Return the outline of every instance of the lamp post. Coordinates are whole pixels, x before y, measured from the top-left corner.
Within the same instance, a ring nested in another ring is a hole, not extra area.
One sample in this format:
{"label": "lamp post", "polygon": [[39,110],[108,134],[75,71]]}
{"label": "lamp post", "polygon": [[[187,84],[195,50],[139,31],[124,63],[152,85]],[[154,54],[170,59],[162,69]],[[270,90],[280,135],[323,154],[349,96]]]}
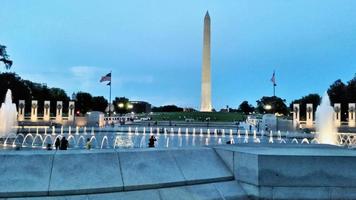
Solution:
{"label": "lamp post", "polygon": [[264,105],[264,109],[268,111],[272,109],[272,106],[268,104],[266,105]]}
{"label": "lamp post", "polygon": [[[266,104],[265,103],[264,108],[267,112],[268,114],[269,112],[272,108],[272,105],[268,104]],[[266,122],[264,124],[265,128],[264,126],[265,129],[269,129],[270,127],[269,128]]]}

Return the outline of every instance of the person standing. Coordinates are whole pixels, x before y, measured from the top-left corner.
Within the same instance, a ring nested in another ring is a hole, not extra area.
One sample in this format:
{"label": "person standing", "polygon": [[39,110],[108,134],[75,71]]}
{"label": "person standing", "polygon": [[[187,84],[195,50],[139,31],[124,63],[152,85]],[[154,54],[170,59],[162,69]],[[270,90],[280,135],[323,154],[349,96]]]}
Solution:
{"label": "person standing", "polygon": [[153,135],[149,138],[149,143],[148,144],[149,148],[154,148],[155,146],[154,141],[155,143],[156,139]]}
{"label": "person standing", "polygon": [[86,147],[87,150],[90,150],[92,145],[90,140],[91,139],[87,138]]}
{"label": "person standing", "polygon": [[62,137],[60,144],[60,150],[67,150],[68,146],[68,140],[64,137]]}
{"label": "person standing", "polygon": [[58,150],[60,146],[60,140],[58,137],[55,142],[55,149]]}

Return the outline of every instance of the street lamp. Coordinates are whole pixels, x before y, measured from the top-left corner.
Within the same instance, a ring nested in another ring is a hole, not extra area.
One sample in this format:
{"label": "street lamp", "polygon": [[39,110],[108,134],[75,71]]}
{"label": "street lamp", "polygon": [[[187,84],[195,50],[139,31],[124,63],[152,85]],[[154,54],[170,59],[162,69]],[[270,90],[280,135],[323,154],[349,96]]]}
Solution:
{"label": "street lamp", "polygon": [[124,107],[124,103],[119,103],[118,106],[119,108],[123,108]]}
{"label": "street lamp", "polygon": [[267,110],[271,110],[272,108],[272,106],[268,104],[264,106],[264,109]]}
{"label": "street lamp", "polygon": [[133,105],[132,104],[128,104],[127,107],[128,109],[132,109],[133,107]]}

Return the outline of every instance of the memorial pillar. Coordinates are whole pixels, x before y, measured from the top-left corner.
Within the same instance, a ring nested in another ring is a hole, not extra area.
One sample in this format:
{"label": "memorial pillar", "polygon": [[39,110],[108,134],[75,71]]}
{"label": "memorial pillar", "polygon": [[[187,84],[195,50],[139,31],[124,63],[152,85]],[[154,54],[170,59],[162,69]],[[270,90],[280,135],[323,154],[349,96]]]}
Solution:
{"label": "memorial pillar", "polygon": [[24,121],[25,117],[25,100],[19,100],[18,109],[18,121]]}
{"label": "memorial pillar", "polygon": [[298,104],[293,104],[293,126],[294,128],[298,128],[299,127],[300,119],[300,105]]}
{"label": "memorial pillar", "polygon": [[73,101],[69,101],[68,114],[68,121],[74,121],[75,104],[75,102]]}
{"label": "memorial pillar", "polygon": [[306,103],[306,124],[307,128],[312,128],[313,126],[313,118],[314,120],[313,113],[314,115],[313,110],[313,104],[308,103],[307,105]]}
{"label": "memorial pillar", "polygon": [[334,103],[334,124],[336,127],[340,127],[341,125],[341,104],[339,103]]}
{"label": "memorial pillar", "polygon": [[37,121],[37,115],[38,101],[36,100],[32,100],[31,105],[31,121]]}
{"label": "memorial pillar", "polygon": [[349,127],[356,127],[356,104],[354,103],[349,103],[348,106],[349,110],[348,108],[348,123]]}
{"label": "memorial pillar", "polygon": [[50,101],[45,101],[44,104],[44,115],[43,120],[45,121],[49,121],[50,119]]}
{"label": "memorial pillar", "polygon": [[63,102],[61,101],[57,101],[56,110],[56,122],[58,123],[62,123],[62,118]]}

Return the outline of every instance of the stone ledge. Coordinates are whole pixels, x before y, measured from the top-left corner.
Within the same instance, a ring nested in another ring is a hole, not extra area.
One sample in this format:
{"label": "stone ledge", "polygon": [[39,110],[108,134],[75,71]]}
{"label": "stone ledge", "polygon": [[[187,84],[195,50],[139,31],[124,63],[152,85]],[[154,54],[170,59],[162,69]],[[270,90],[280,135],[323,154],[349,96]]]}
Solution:
{"label": "stone ledge", "polygon": [[97,194],[79,195],[41,197],[19,198],[10,198],[6,200],[104,200],[115,200],[119,199],[132,200],[137,200],[141,199],[148,200],[202,200],[237,200],[235,199],[243,200],[248,198],[245,193],[239,184],[235,181],[227,181],[229,182],[224,182],[205,184],[201,184],[188,186],[172,187],[163,188],[157,189],[141,190],[133,191],[127,191],[108,193]]}
{"label": "stone ledge", "polygon": [[[249,145],[227,145],[215,147],[215,150],[230,167],[232,167],[236,180],[240,183],[248,195],[254,198],[271,199],[356,199],[356,172],[352,169],[356,169],[356,151],[339,147],[327,145],[314,145],[305,147],[288,145],[285,149],[280,145],[257,144],[259,145],[247,144]],[[351,195],[349,191],[353,191],[355,195]]]}
{"label": "stone ledge", "polygon": [[[60,195],[74,195],[125,191],[178,186],[225,181],[234,179],[233,174],[215,152],[210,148],[201,148],[161,149],[103,150],[94,150],[90,151],[82,150],[58,151],[34,151],[28,152],[14,151],[0,152],[0,162],[6,164],[0,165],[1,170],[6,176],[0,176],[0,198],[7,197],[45,196]],[[206,168],[198,171],[201,167]]]}

